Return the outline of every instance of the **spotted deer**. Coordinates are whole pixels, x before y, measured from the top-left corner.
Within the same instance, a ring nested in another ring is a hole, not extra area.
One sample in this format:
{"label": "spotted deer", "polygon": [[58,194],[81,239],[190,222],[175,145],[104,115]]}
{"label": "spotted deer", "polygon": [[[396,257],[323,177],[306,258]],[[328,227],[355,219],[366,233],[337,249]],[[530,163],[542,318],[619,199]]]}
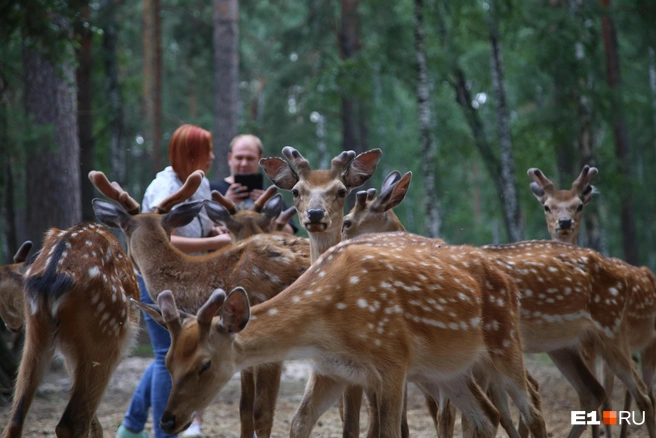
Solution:
{"label": "spotted deer", "polygon": [[154,306],[141,306],[171,331],[172,342],[167,361],[174,383],[167,413],[166,432],[177,433],[190,421],[193,411],[204,408],[197,400],[210,401],[235,372],[246,367],[287,359],[311,359],[313,370],[302,403],[292,421],[290,437],[308,437],[317,419],[340,395],[348,384],[375,389],[379,406],[380,437],[400,437],[404,384],[411,380],[432,396],[446,394],[462,411],[472,425],[471,436],[495,437],[499,420],[498,413],[472,377],[472,369],[484,364],[488,379],[507,389],[524,415],[535,436],[546,437],[544,420],[528,394],[519,337],[517,291],[511,280],[497,268],[477,248],[445,246],[434,240],[404,233],[392,233],[382,238],[378,235],[369,235],[343,242],[329,249],[295,282],[279,295],[251,308],[245,291],[239,287],[227,295],[221,290],[216,291],[195,317],[179,313],[171,293],[162,293],[158,300],[161,316]]}
{"label": "spotted deer", "polygon": [[15,389],[11,417],[3,432],[3,438],[20,437],[36,389],[55,350],[59,350],[63,356],[73,383],[69,402],[55,430],[57,437],[103,437],[102,428],[95,414],[105,389],[114,370],[133,345],[139,322],[139,309],[130,302],[139,297],[137,282],[132,266],[116,238],[103,227],[95,224],[80,224],[66,230],[50,229],[45,236],[41,252],[24,274],[26,336],[24,350]]}
{"label": "spotted deer", "polygon": [[[625,270],[631,286],[626,317],[628,342],[631,352],[641,354],[641,363],[643,379],[650,393],[656,364],[656,335],[652,321],[656,320],[656,283],[652,272],[646,267],[635,267],[619,259],[608,259],[619,268]],[[553,240],[577,244],[577,239],[583,215],[583,206],[590,202],[594,188],[590,185],[591,179],[599,173],[597,169],[586,165],[572,185],[571,190],[556,190],[554,183],[550,180],[537,168],[530,168],[527,173],[534,180],[530,185],[535,196],[544,207],[547,225]],[[597,356],[594,346],[589,342],[581,345],[581,353],[588,367],[595,373],[595,360]],[[603,372],[604,387],[607,394],[612,394],[614,383],[614,375],[608,364],[604,363]],[[626,391],[624,410],[630,410],[631,400],[630,391]],[[622,426],[620,436],[625,437],[628,432],[626,421]],[[609,398],[604,404],[604,410],[612,410]],[[606,436],[610,437],[612,433],[610,426],[606,425]]]}
{"label": "spotted deer", "polygon": [[[582,360],[578,352],[579,345],[594,345],[614,372],[625,384],[638,403],[639,408],[646,412],[646,422],[650,436],[654,437],[654,418],[652,405],[645,386],[638,376],[630,356],[630,346],[634,328],[628,322],[633,318],[653,327],[654,322],[653,309],[656,302],[644,296],[635,307],[626,307],[634,293],[634,274],[616,260],[603,257],[594,251],[559,242],[531,241],[514,244],[481,247],[483,251],[503,270],[512,277],[520,290],[520,323],[525,353],[546,352],[578,393],[581,409],[588,412],[597,409],[606,397],[606,392]],[[377,222],[389,232],[402,225],[390,209],[401,201],[407,190],[408,174],[404,183],[400,182],[400,173],[386,181],[382,193],[377,197],[372,189],[358,193],[355,209],[344,218],[343,233],[345,239],[364,231],[375,231]],[[586,426],[574,426],[570,432],[569,437],[579,437]],[[648,285],[644,280],[639,286],[644,290]]]}
{"label": "spotted deer", "polygon": [[[226,208],[212,200],[183,204],[173,210],[173,207],[189,198],[196,191],[202,180],[202,171],[197,171],[190,176],[180,190],[162,202],[157,208],[157,213],[140,213],[139,204],[115,183],[110,184],[105,175],[99,172],[90,173],[89,178],[101,193],[120,204],[94,199],[93,205],[97,218],[108,226],[121,229],[125,234],[130,258],[142,276],[153,299],[163,290],[172,290],[180,309],[193,315],[201,308],[214,288],[231,288],[242,286],[252,291],[249,296],[250,302],[259,303],[273,297],[299,277],[310,266],[308,240],[285,234],[258,234],[212,253],[198,256],[185,255],[170,244],[170,235],[175,228],[184,226],[194,219],[204,205],[210,218],[221,217]],[[258,377],[254,381],[252,371],[242,372],[242,397],[240,401],[241,437],[269,437],[273,425],[275,406],[280,380],[281,364],[258,368],[254,371]],[[264,216],[276,209],[258,201]]]}
{"label": "spotted deer", "polygon": [[21,330],[25,321],[24,311],[23,286],[23,275],[33,260],[28,261],[27,257],[33,245],[31,241],[25,241],[17,251],[13,258],[13,264],[6,265],[0,267],[0,317],[11,331],[16,332]]}
{"label": "spotted deer", "polygon": [[[344,213],[344,204],[347,196],[353,189],[361,186],[372,176],[382,155],[381,149],[375,149],[356,155],[354,151],[344,151],[332,160],[330,170],[312,170],[308,161],[294,148],[286,147],[281,151],[294,167],[290,166],[286,161],[278,157],[261,159],[260,164],[270,180],[278,187],[292,192],[294,204],[298,212],[300,224],[307,230],[309,236],[312,262],[318,259],[321,254],[341,240],[341,226]],[[349,387],[340,401],[340,409],[344,422],[344,437],[354,438],[360,436],[359,419],[362,394],[362,388]],[[372,397],[370,393],[369,398],[371,410]],[[404,438],[408,433],[404,428]]]}

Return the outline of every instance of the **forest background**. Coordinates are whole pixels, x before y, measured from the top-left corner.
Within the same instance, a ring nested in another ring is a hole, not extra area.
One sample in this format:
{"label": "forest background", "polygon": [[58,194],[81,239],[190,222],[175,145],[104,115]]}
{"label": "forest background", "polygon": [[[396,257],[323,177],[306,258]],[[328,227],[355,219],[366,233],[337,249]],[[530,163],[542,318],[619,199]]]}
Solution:
{"label": "forest background", "polygon": [[210,179],[228,174],[226,156],[230,139],[238,133],[254,133],[262,138],[267,156],[280,156],[282,147],[293,145],[318,168],[342,150],[383,149],[384,157],[370,185],[377,188],[390,170],[413,171],[411,191],[396,213],[411,232],[442,237],[452,243],[487,244],[549,237],[541,208],[529,188],[528,167],[539,167],[562,188],[569,188],[584,163],[594,165],[601,171],[594,182],[599,192],[587,207],[580,243],[634,263],[656,268],[656,197],[652,191],[656,181],[656,5],[653,0],[307,0],[140,0],[68,0],[0,1],[0,263],[8,263],[23,239],[38,241],[49,226],[68,227],[82,220],[94,220],[90,199],[98,197],[86,176],[91,169],[103,170],[139,200],[155,173],[168,164],[166,149],[171,134],[181,123],[195,123],[213,132],[216,161]]}

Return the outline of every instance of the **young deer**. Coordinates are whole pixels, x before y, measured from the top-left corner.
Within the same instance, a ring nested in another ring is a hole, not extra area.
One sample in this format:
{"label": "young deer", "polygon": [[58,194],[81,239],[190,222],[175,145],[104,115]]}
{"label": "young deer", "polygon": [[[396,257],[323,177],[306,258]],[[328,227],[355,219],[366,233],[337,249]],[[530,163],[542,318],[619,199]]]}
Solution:
{"label": "young deer", "polygon": [[[139,214],[139,204],[115,184],[111,184],[101,172],[91,172],[89,177],[98,190],[108,197],[120,203],[122,207],[96,198],[93,202],[94,210],[99,220],[111,227],[120,228],[125,234],[130,258],[143,277],[149,292],[155,300],[160,291],[172,290],[181,309],[186,312],[194,314],[206,301],[210,292],[216,288],[232,288],[242,285],[252,291],[249,299],[253,302],[262,302],[276,295],[300,276],[310,266],[308,240],[282,233],[277,235],[259,234],[215,252],[200,256],[189,256],[174,248],[169,241],[173,229],[184,226],[194,219],[204,204],[210,218],[222,217],[225,208],[214,201],[188,203],[172,209],[177,204],[184,201],[195,192],[202,179],[202,173],[198,171],[189,177],[182,188],[159,205],[157,213]],[[254,433],[259,437],[269,437],[273,423],[275,404],[279,387],[281,364],[256,369],[257,380],[254,384],[252,372],[242,373],[242,397],[240,401],[241,436],[245,438],[252,438]],[[270,207],[264,206],[262,214],[267,215]]]}
{"label": "young deer", "polygon": [[26,260],[33,245],[31,241],[25,241],[18,250],[13,258],[13,264],[2,266],[0,268],[0,317],[11,331],[16,332],[21,330],[25,321],[24,311],[23,286],[23,275],[31,263]]}
{"label": "young deer", "polygon": [[[589,411],[597,409],[606,397],[604,390],[582,361],[576,349],[581,344],[594,343],[613,370],[625,383],[635,397],[639,397],[639,408],[645,412],[650,437],[654,436],[654,419],[652,406],[643,383],[638,377],[629,354],[633,327],[629,322],[632,317],[646,326],[654,327],[653,309],[656,301],[643,297],[639,305],[625,311],[625,307],[634,294],[634,274],[615,260],[605,258],[593,251],[556,242],[533,241],[509,245],[487,246],[482,248],[497,265],[513,278],[520,289],[521,304],[520,323],[526,352],[547,352],[559,369],[572,384],[579,395],[581,410]],[[397,173],[387,179],[381,195],[374,199],[374,191],[359,193],[356,209],[345,217],[344,237],[351,237],[364,230],[374,231],[377,223],[389,230],[402,226],[390,208],[399,204],[407,190],[409,174],[402,183]],[[585,426],[574,426],[569,436],[578,437],[583,433]],[[639,291],[646,290],[647,282],[641,282]]]}
{"label": "young deer", "polygon": [[116,238],[103,227],[95,224],[81,224],[66,230],[52,229],[46,234],[41,252],[24,274],[26,333],[25,345],[16,385],[11,418],[4,431],[3,438],[21,437],[23,425],[35,392],[50,359],[57,348],[62,354],[73,381],[70,400],[55,430],[57,437],[103,437],[102,428],[95,414],[113,371],[132,346],[137,332],[140,314],[137,307],[131,305],[131,301],[139,296],[137,282],[132,266]]}
{"label": "young deer", "polygon": [[[553,240],[576,244],[583,213],[583,206],[591,201],[593,187],[589,184],[599,171],[586,165],[572,185],[572,190],[555,190],[555,185],[538,168],[530,168],[527,173],[534,181],[530,186],[538,201],[544,205],[548,228]],[[656,303],[656,288],[653,273],[646,267],[635,267],[618,259],[609,259],[620,268],[625,270],[632,286],[626,319],[629,349],[633,352],[640,352],[642,360],[642,371],[643,379],[650,392],[656,363],[656,338],[652,321],[656,319],[656,308],[649,303]],[[589,342],[581,345],[581,354],[590,369],[595,372],[595,362],[597,354],[593,345]],[[614,383],[614,374],[608,365],[604,363],[603,371],[604,387],[607,394],[612,394]],[[631,396],[627,389],[624,410],[630,410]],[[625,437],[628,431],[626,421],[622,426],[620,436]],[[612,410],[610,400],[604,401],[604,410]],[[606,424],[606,436],[611,437],[611,428]],[[645,306],[653,310],[653,315],[644,310]],[[598,435],[598,431],[594,430],[594,435]]]}
{"label": "young deer", "polygon": [[[292,163],[296,170],[281,158],[268,158],[260,160],[260,164],[271,181],[278,187],[292,192],[294,203],[299,215],[299,221],[309,234],[312,263],[327,250],[341,241],[340,230],[344,213],[344,204],[347,196],[353,189],[361,186],[372,176],[382,155],[378,148],[357,155],[352,151],[346,151],[332,159],[330,170],[312,170],[308,161],[295,148],[285,147],[282,151],[284,156]],[[359,419],[362,394],[362,388],[349,387],[345,393],[340,409],[344,422],[344,437],[359,437]],[[373,402],[369,394],[370,408]],[[372,422],[370,417],[370,432]]]}
{"label": "young deer", "polygon": [[194,318],[178,312],[171,293],[161,294],[158,301],[163,318],[151,307],[148,312],[168,327],[172,337],[172,346],[167,357],[167,365],[175,382],[166,412],[165,431],[175,434],[189,422],[194,411],[203,408],[239,369],[280,360],[304,358],[312,360],[314,370],[302,403],[292,422],[290,437],[308,437],[317,419],[339,396],[348,384],[375,389],[379,406],[380,437],[400,437],[404,387],[406,380],[414,382],[430,395],[446,394],[462,411],[472,426],[474,436],[495,437],[499,414],[470,375],[473,369],[484,364],[489,380],[509,391],[530,425],[534,436],[547,437],[544,421],[528,394],[519,337],[517,291],[511,280],[491,263],[480,250],[470,247],[441,246],[434,240],[404,233],[391,233],[384,238],[374,235],[343,242],[328,250],[295,282],[279,295],[251,309],[245,292],[239,287],[226,297],[223,291],[216,291]]}

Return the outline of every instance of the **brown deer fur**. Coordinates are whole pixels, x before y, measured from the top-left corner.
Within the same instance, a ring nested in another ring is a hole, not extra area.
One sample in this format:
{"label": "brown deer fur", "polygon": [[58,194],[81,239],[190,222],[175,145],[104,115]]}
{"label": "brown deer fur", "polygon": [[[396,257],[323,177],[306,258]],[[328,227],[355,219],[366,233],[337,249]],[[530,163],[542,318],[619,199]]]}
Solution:
{"label": "brown deer fur", "polygon": [[0,267],[0,317],[8,328],[16,333],[22,329],[25,319],[23,310],[24,306],[23,291],[23,275],[29,266],[30,262],[26,261],[29,253],[32,247],[32,242],[26,241],[21,246],[13,258],[14,263]]}
{"label": "brown deer fur", "polygon": [[130,302],[139,297],[137,281],[132,266],[116,238],[103,227],[95,224],[81,224],[66,230],[51,229],[46,235],[42,251],[24,275],[25,293],[26,340],[17,380],[11,417],[3,433],[3,438],[19,437],[35,392],[48,363],[56,349],[62,353],[73,381],[70,400],[55,431],[58,437],[103,437],[102,428],[95,414],[111,375],[120,361],[130,350],[137,332],[140,314],[139,309]]}

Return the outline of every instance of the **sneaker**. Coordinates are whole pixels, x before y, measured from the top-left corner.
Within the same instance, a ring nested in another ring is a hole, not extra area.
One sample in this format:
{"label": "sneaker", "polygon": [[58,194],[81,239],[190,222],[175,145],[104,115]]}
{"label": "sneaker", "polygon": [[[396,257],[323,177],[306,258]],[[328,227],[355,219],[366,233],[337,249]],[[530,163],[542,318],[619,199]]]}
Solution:
{"label": "sneaker", "polygon": [[202,437],[201,425],[199,423],[193,422],[192,423],[181,435],[183,437],[187,438],[198,437]]}
{"label": "sneaker", "polygon": [[128,429],[122,424],[121,424],[116,433],[115,437],[118,438],[149,438],[149,435],[143,430],[139,432],[133,432]]}

